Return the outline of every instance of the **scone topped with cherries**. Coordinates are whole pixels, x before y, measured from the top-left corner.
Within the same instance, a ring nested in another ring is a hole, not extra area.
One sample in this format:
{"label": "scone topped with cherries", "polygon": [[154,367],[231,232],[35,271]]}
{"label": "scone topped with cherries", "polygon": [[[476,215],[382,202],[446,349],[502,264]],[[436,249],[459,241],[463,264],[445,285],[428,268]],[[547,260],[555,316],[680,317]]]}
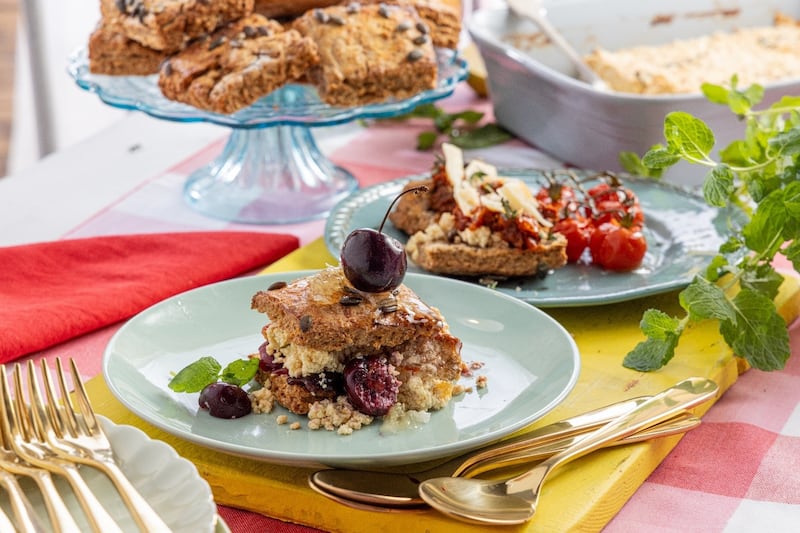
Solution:
{"label": "scone topped with cherries", "polygon": [[[425,411],[443,408],[452,397],[455,382],[461,373],[460,341],[450,333],[448,325],[439,310],[426,304],[410,289],[402,284],[391,290],[376,292],[366,292],[355,288],[340,267],[330,267],[315,274],[285,284],[281,283],[253,295],[252,308],[267,315],[269,322],[262,331],[266,341],[260,348],[261,368],[257,379],[268,388],[277,402],[296,414],[309,414],[312,428],[321,424],[330,424],[341,433],[372,421],[372,417],[383,416],[392,410]],[[324,413],[335,410],[339,420]]]}

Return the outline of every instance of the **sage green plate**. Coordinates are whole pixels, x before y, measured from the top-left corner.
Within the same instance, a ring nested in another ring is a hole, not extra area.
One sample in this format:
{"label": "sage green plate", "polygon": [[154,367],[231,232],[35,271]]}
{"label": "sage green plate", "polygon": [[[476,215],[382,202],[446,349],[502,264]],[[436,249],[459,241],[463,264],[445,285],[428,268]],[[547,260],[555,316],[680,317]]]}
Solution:
{"label": "sage green plate", "polygon": [[[613,303],[684,288],[699,271],[706,267],[721,243],[725,241],[730,212],[709,207],[701,196],[687,189],[649,179],[628,177],[622,181],[638,195],[646,218],[643,231],[648,243],[648,250],[640,268],[627,273],[611,272],[589,264],[569,264],[542,278],[534,277],[503,280],[497,283],[496,290],[541,307],[570,307]],[[328,218],[325,231],[326,246],[332,255],[338,258],[344,240],[353,229],[364,227],[377,228],[390,204],[408,181],[423,179],[429,175],[418,175],[384,183],[356,191],[335,206]],[[502,176],[521,178],[535,192],[546,181],[542,170],[499,169]],[[405,244],[407,236],[387,221],[383,230]],[[592,172],[573,170],[581,178],[590,180]],[[409,260],[409,272],[424,272]],[[742,213],[732,212],[734,222]]]}
{"label": "sage green plate", "polygon": [[[497,439],[531,423],[558,405],[573,388],[579,373],[579,355],[572,337],[550,316],[517,299],[474,284],[438,277],[409,273],[404,282],[429,304],[438,307],[447,319],[453,333],[463,341],[462,358],[467,362],[484,363],[474,376],[462,378],[462,383],[475,391],[456,397],[446,408],[433,413],[426,424],[394,432],[382,431],[380,419],[346,437],[323,430],[307,430],[306,419],[278,407],[270,414],[253,414],[234,420],[217,419],[198,409],[198,394],[174,393],[167,385],[171,375],[202,356],[213,356],[223,364],[255,352],[262,341],[260,330],[267,322],[267,317],[250,309],[251,296],[277,280],[289,281],[310,273],[306,271],[241,278],[206,286],[173,297],[155,305],[132,318],[112,338],[103,356],[103,374],[113,395],[144,420],[172,434],[202,446],[270,462],[308,466],[330,465],[368,468],[413,463],[461,453]],[[302,429],[294,430],[276,423],[276,416],[287,413],[290,422],[301,421]],[[474,388],[477,375],[487,376],[487,388]]]}

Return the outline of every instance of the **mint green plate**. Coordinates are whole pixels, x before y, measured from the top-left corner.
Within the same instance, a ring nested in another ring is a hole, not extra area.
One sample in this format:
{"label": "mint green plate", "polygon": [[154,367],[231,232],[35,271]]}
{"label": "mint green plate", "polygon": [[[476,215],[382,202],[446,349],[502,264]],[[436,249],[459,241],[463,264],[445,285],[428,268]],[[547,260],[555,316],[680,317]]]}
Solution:
{"label": "mint green plate", "polygon": [[[433,413],[427,424],[393,433],[381,431],[380,419],[346,437],[323,430],[307,430],[305,418],[278,407],[270,414],[252,414],[236,420],[215,419],[197,407],[198,394],[174,393],[166,386],[171,375],[198,358],[209,355],[223,363],[255,353],[262,340],[260,330],[267,322],[267,317],[250,309],[251,296],[277,280],[290,281],[310,272],[293,272],[236,279],[203,287],[173,297],[155,305],[132,318],[114,335],[104,353],[103,374],[113,395],[144,420],[172,434],[202,446],[270,462],[307,466],[331,465],[368,468],[413,463],[461,453],[504,436],[537,420],[560,403],[575,385],[581,364],[575,343],[562,326],[541,311],[517,299],[474,284],[427,275],[409,274],[404,282],[423,299],[443,312],[454,334],[463,341],[462,358],[467,362],[480,362],[485,365],[472,376],[460,381],[475,390],[455,398],[446,408]],[[294,430],[276,423],[276,416],[287,413],[290,422],[301,421],[302,429]],[[486,389],[474,388],[476,375],[485,375],[488,380]]]}
{"label": "mint green plate", "polygon": [[[648,243],[648,250],[640,268],[626,273],[610,272],[589,264],[569,264],[543,277],[518,278],[499,281],[496,290],[540,307],[572,307],[613,303],[684,288],[698,272],[707,266],[728,233],[727,225],[731,219],[735,224],[741,212],[722,211],[708,206],[702,197],[687,189],[649,179],[629,177],[622,181],[638,195],[646,218],[643,231]],[[326,245],[331,254],[338,258],[344,240],[353,229],[364,227],[377,228],[390,204],[408,181],[423,179],[429,175],[418,175],[384,183],[356,191],[336,205],[327,219],[325,234]],[[543,170],[499,169],[502,176],[521,178],[534,192],[546,181]],[[407,236],[387,222],[383,230],[405,244]],[[572,170],[579,178],[587,180],[586,188],[592,186],[591,171]],[[409,261],[409,272],[424,271]]]}

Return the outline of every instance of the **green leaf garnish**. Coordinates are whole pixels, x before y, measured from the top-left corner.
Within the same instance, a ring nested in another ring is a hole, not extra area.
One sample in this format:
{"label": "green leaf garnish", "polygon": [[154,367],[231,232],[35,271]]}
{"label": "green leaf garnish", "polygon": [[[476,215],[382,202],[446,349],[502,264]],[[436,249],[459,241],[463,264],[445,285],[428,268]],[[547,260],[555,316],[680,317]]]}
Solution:
{"label": "green leaf garnish", "polygon": [[763,110],[754,109],[764,96],[763,86],[754,85],[743,90],[738,88],[738,78],[733,76],[729,87],[707,84],[702,85],[703,93],[709,101],[726,106],[744,121],[744,138],[734,141],[714,155],[715,137],[710,128],[700,119],[680,111],[667,114],[664,121],[665,145],[655,145],[640,158],[627,153],[620,156],[628,169],[644,166],[637,174],[647,176],[683,161],[709,167],[703,185],[703,195],[709,205],[744,215],[744,220],[728,221],[729,235],[705,269],[679,294],[680,303],[686,314],[681,318],[670,317],[662,312],[652,309],[645,312],[640,327],[646,338],[625,355],[623,366],[642,371],[657,370],[672,359],[686,325],[691,321],[716,320],[725,341],[737,355],[746,359],[752,367],[764,370],[775,370],[783,367],[790,354],[787,326],[773,302],[784,279],[772,266],[775,256],[782,252],[800,271],[800,96],[787,96]]}
{"label": "green leaf garnish", "polygon": [[389,122],[394,122],[415,119],[431,119],[434,130],[418,133],[416,149],[421,151],[430,150],[434,148],[439,137],[443,135],[447,137],[449,142],[464,149],[473,149],[491,146],[505,142],[514,138],[510,133],[494,123],[479,125],[485,114],[474,110],[466,110],[450,113],[431,103],[421,105],[406,114],[379,120]]}
{"label": "green leaf garnish", "polygon": [[248,383],[254,378],[259,367],[259,360],[256,357],[236,360],[230,363],[224,368],[220,377],[221,381],[239,386],[242,386]]}
{"label": "green leaf garnish", "polygon": [[214,358],[209,356],[205,356],[180,370],[170,381],[168,385],[170,389],[176,392],[200,392],[203,388],[209,384],[217,381],[221,367],[220,363]]}
{"label": "green leaf garnish", "polygon": [[180,370],[167,384],[172,391],[190,393],[202,391],[209,384],[221,381],[242,387],[255,377],[259,367],[259,361],[256,357],[234,360],[223,369],[221,365],[214,357],[204,356]]}

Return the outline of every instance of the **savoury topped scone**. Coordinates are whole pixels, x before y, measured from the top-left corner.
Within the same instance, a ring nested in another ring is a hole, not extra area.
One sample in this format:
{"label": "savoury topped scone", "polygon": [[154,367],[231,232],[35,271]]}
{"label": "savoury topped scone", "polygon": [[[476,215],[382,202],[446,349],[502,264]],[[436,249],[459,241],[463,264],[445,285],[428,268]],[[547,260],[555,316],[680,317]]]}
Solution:
{"label": "savoury topped scone", "polygon": [[567,242],[563,235],[552,231],[553,223],[540,213],[537,201],[525,183],[520,180],[499,176],[494,166],[475,160],[465,166],[461,149],[446,143],[443,147],[444,161],[438,164],[431,178],[422,183],[412,183],[408,188],[425,184],[431,189],[427,194],[402,196],[390,217],[393,224],[410,235],[406,248],[409,258],[424,269],[441,274],[471,276],[530,276],[562,267],[567,263],[566,248]]}

